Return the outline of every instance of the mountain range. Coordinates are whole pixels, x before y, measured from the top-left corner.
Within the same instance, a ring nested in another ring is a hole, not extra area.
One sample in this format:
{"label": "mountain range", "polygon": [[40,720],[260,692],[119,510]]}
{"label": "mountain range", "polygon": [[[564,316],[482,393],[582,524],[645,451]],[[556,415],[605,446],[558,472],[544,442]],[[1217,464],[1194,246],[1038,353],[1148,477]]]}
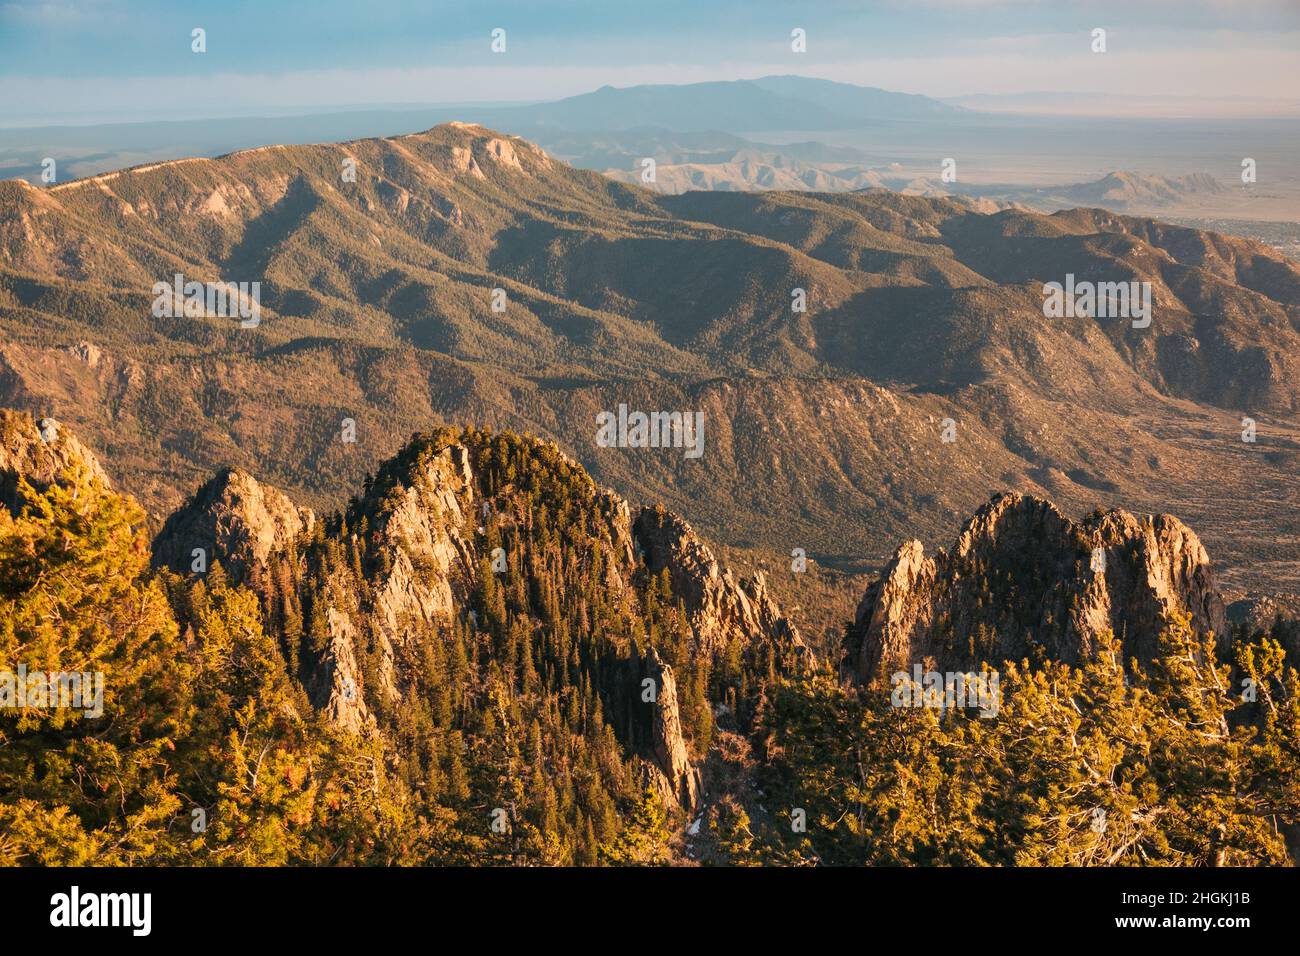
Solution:
{"label": "mountain range", "polygon": [[[882,188],[908,195],[945,198],[959,196],[975,201],[977,210],[994,212],[1014,206],[1047,213],[1086,205],[1120,212],[1158,209],[1225,195],[1228,189],[1206,174],[1172,177],[1115,170],[1094,181],[1047,187],[1026,187],[995,184],[945,183],[939,179],[915,175],[887,166],[873,165],[832,151],[811,149],[812,144],[797,144],[793,147],[764,147],[757,144],[720,144],[718,148],[690,150],[675,148],[677,136],[637,137],[634,149],[620,156],[610,149],[607,159],[623,161],[602,170],[607,177],[630,184],[643,184],[655,191],[672,194],[693,191],[791,191],[836,192]],[[656,158],[655,179],[648,183],[642,178],[641,157]]]}
{"label": "mountain range", "polygon": [[569,130],[615,130],[656,125],[682,132],[722,130],[736,131],[853,129],[886,121],[911,121],[959,116],[969,111],[925,96],[787,74],[744,80],[683,84],[646,85],[624,88],[607,87],[547,104],[502,108],[487,119],[504,127],[558,127]]}
{"label": "mountain range", "polygon": [[[728,139],[743,142],[734,132],[865,129],[885,124],[941,121],[966,115],[969,111],[928,97],[799,76],[770,76],[756,79],[673,85],[610,86],[555,101],[524,104],[477,104],[352,110],[268,117],[225,117],[169,121],[0,129],[0,171],[39,181],[44,157],[55,157],[66,171],[59,179],[185,156],[206,155],[269,144],[299,144],[395,134],[455,120],[468,120],[520,133],[587,167],[602,141],[617,140],[622,150],[630,149],[629,133],[654,128],[709,142],[712,149]],[[835,149],[816,143],[824,152]]]}
{"label": "mountain range", "polygon": [[[516,430],[553,440],[603,484],[636,501],[664,503],[746,560],[784,568],[797,548],[823,567],[881,568],[903,538],[941,544],[993,492],[1048,496],[1070,513],[1117,505],[1145,515],[1172,510],[1202,533],[1231,600],[1300,591],[1295,475],[1300,452],[1300,268],[1259,243],[1099,210],[985,212],[969,199],[907,196],[881,190],[841,193],[653,193],[562,164],[529,142],[474,125],[448,124],[420,134],[331,145],[276,147],[149,166],[44,188],[0,182],[0,403],[65,421],[111,460],[115,472],[160,522],[214,471],[236,467],[273,483],[318,512],[340,507],[369,470],[435,421]],[[598,414],[620,408],[702,412],[705,454],[694,460],[677,449],[604,448],[596,441]],[[1150,283],[1152,324],[1139,329],[1126,319],[1044,317],[1044,285],[1065,280]],[[214,315],[155,317],[155,285],[179,274],[196,282],[260,282],[261,322],[254,328]]]}
{"label": "mountain range", "polygon": [[[927,97],[808,77],[787,75],[705,83],[608,87],[550,102],[413,105],[288,115],[176,119],[172,121],[0,129],[0,174],[44,184],[155,162],[272,145],[309,144],[404,134],[449,121],[469,121],[522,136],[565,162],[639,184],[648,157],[659,166],[652,189],[673,193],[689,189],[834,191],[881,187],[918,195],[961,195],[1048,212],[1090,204],[1121,212],[1186,218],[1288,250],[1293,244],[1294,184],[1284,170],[1294,137],[1287,121],[1251,120],[1239,129],[1222,120],[1199,125],[1186,120],[1147,123],[1119,116],[1112,121],[975,111]],[[1242,136],[1271,174],[1245,189],[1233,189],[1239,158],[1224,152],[1224,144]],[[955,179],[938,176],[944,158],[960,161],[962,174]],[[1115,143],[1102,154],[1095,144]]]}

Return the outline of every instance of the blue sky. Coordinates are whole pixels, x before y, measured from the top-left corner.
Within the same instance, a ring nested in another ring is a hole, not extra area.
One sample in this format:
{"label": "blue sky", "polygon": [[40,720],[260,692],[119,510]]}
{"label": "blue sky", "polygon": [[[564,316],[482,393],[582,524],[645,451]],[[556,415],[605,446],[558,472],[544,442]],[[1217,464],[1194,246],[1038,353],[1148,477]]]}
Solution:
{"label": "blue sky", "polygon": [[[1123,2],[1024,0],[930,0],[801,3],[790,0],[631,0],[524,2],[374,0],[0,0],[0,117],[78,114],[110,118],[134,114],[182,117],[346,105],[545,99],[578,93],[606,84],[682,82],[793,72],[939,96],[1036,91],[1096,91],[1117,93],[1300,99],[1300,0],[1127,0]],[[1087,46],[1093,27],[1109,30],[1106,57],[1092,56]],[[808,53],[792,54],[788,39],[793,26],[808,31]],[[507,53],[490,53],[490,33],[495,26],[507,30]],[[207,53],[191,53],[190,33],[196,26],[207,30]]]}

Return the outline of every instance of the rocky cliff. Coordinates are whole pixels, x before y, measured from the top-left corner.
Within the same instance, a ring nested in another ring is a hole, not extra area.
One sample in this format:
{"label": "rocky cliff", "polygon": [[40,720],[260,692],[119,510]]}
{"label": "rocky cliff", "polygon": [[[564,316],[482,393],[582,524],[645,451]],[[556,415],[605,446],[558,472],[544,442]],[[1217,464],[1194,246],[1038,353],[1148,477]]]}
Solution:
{"label": "rocky cliff", "polygon": [[23,412],[0,409],[0,502],[12,510],[19,505],[18,477],[22,476],[36,488],[44,488],[54,482],[60,474],[70,469],[84,469],[108,488],[112,487],[111,480],[94,455],[67,429],[54,418],[35,418]]}
{"label": "rocky cliff", "polygon": [[1126,656],[1148,661],[1155,653],[1157,636],[1169,614],[1187,614],[1196,628],[1224,637],[1227,626],[1224,604],[1215,587],[1208,554],[1193,531],[1172,515],[1140,516],[1120,510],[1096,512],[1079,523],[1068,519],[1049,501],[1029,496],[998,495],[968,522],[952,548],[927,557],[919,540],[903,544],[862,599],[848,643],[850,666],[859,679],[872,682],[921,662],[945,670],[965,668],[981,660],[1017,659],[1038,655],[1073,662],[1090,654],[1099,635],[1109,631],[1121,639]]}
{"label": "rocky cliff", "polygon": [[300,534],[312,528],[316,518],[311,510],[298,507],[282,492],[237,469],[225,469],[207,483],[180,509],[169,516],[153,543],[154,563],[180,573],[189,573],[193,566],[195,549],[203,549],[205,562],[219,561],[236,580],[245,580],[257,570],[265,568],[271,556],[290,547]]}
{"label": "rocky cliff", "polygon": [[[805,652],[799,633],[769,594],[761,576],[740,580],[724,567],[684,520],[660,508],[634,508],[620,496],[593,483],[580,466],[548,443],[510,436],[529,463],[501,465],[501,437],[478,432],[443,430],[433,436],[418,436],[377,471],[347,510],[320,523],[281,493],[240,471],[224,470],[167,521],[155,542],[155,563],[189,574],[193,548],[205,548],[235,576],[292,590],[315,623],[300,668],[309,698],[337,727],[360,734],[375,729],[376,709],[390,709],[421,688],[417,662],[425,645],[459,631],[471,639],[493,626],[495,588],[541,609],[494,622],[496,627],[535,630],[554,600],[546,595],[548,580],[594,581],[604,599],[619,608],[620,628],[633,625],[627,639],[604,635],[622,662],[591,669],[575,658],[575,678],[589,681],[603,696],[626,748],[644,758],[648,780],[667,802],[690,808],[701,799],[701,783],[682,712],[681,693],[674,669],[637,630],[646,611],[639,588],[666,570],[673,601],[689,625],[689,654],[711,659],[738,643],[743,650],[766,646],[778,664]],[[581,546],[554,527],[559,517],[581,529]],[[591,611],[578,614],[592,631],[606,631]],[[651,700],[643,697],[647,680],[655,690]]]}
{"label": "rocky cliff", "polygon": [[802,652],[804,645],[796,627],[781,611],[768,592],[765,579],[761,571],[742,580],[721,565],[707,545],[681,517],[660,507],[641,508],[634,525],[634,533],[648,567],[655,574],[667,568],[674,596],[681,600],[700,646],[714,652],[722,651],[732,639],[751,644],[757,641],[767,642],[786,654]]}
{"label": "rocky cliff", "polygon": [[675,804],[688,809],[698,806],[702,793],[701,770],[692,759],[684,734],[677,680],[672,669],[652,647],[642,656],[633,656],[628,662],[618,697],[622,706],[627,745],[646,759],[649,782],[667,806]]}

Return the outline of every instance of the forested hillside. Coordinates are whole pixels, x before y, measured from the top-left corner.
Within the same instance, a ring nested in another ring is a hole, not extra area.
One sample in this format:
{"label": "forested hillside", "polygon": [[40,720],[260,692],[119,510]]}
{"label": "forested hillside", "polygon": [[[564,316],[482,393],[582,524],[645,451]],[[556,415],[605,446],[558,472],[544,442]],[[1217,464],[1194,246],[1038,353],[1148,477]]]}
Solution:
{"label": "forested hillside", "polygon": [[[150,543],[142,511],[71,434],[7,411],[0,421],[7,506],[0,510],[0,661],[26,672],[103,674],[101,706],[66,707],[32,696],[0,709],[0,850],[7,862],[119,864],[1013,864],[1283,863],[1300,814],[1300,688],[1291,633],[1238,630],[1217,643],[1176,610],[1191,592],[1172,590],[1149,660],[1128,659],[1110,633],[1064,660],[1058,648],[1017,660],[992,654],[973,668],[1002,676],[993,716],[961,707],[899,706],[897,682],[861,679],[808,648],[759,578],[734,577],[683,519],[656,506],[636,507],[600,486],[551,444],[515,434],[446,428],[415,437],[370,475],[344,510],[319,518],[250,476],[225,471],[199,490]],[[884,633],[850,626],[845,647],[851,655]],[[944,600],[938,578],[913,601]]]}

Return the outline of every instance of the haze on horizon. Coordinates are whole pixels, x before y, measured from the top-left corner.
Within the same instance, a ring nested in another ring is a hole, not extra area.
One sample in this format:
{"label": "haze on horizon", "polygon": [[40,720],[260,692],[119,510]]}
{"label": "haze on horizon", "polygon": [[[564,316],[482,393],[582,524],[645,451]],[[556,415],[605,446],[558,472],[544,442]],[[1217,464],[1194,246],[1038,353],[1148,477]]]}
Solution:
{"label": "haze on horizon", "polygon": [[[1285,0],[1147,0],[1060,5],[1032,0],[929,0],[898,2],[791,4],[768,0],[724,0],[702,18],[695,4],[671,0],[648,7],[563,1],[541,5],[512,0],[467,11],[455,4],[409,0],[364,4],[291,0],[271,7],[248,0],[213,5],[195,0],[3,0],[0,8],[0,126],[24,126],[303,113],[382,105],[555,100],[606,86],[699,82],[791,73],[944,98],[986,109],[1085,115],[1243,116],[1300,115],[1300,7]],[[1091,31],[1106,29],[1108,52],[1100,57],[1090,50]],[[807,31],[807,53],[792,53],[789,34],[797,27]],[[205,30],[207,53],[191,52],[191,30]],[[492,53],[491,33],[506,30],[506,52]]]}

